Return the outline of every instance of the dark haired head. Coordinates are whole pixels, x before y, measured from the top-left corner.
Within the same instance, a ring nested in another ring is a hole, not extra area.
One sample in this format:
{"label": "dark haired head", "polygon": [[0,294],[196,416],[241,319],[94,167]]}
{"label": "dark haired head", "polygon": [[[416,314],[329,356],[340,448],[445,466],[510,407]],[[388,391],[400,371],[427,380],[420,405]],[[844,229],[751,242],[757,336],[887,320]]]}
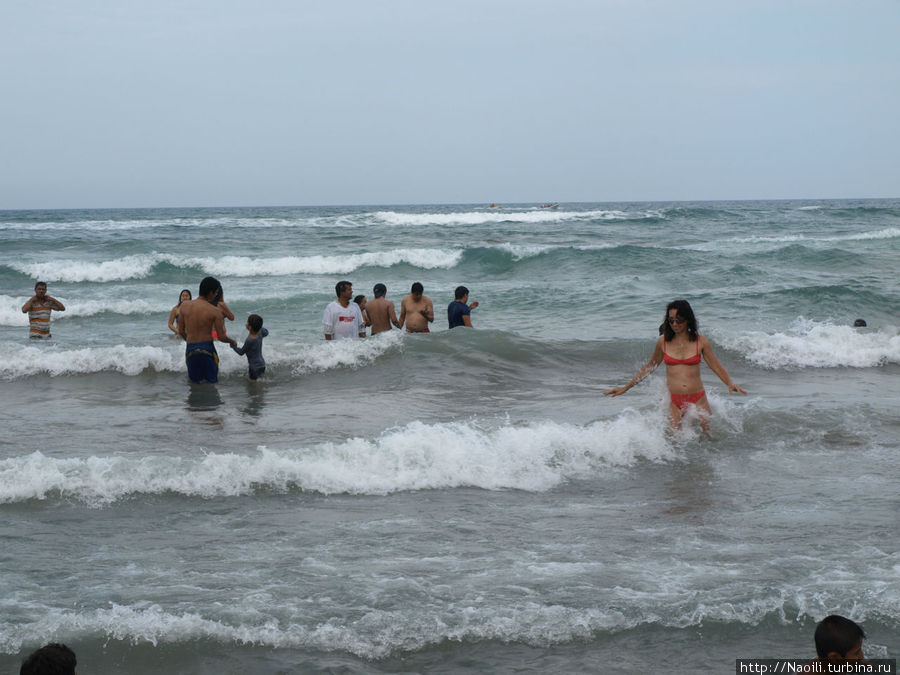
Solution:
{"label": "dark haired head", "polygon": [[35,291],[38,287],[43,286],[45,289],[47,286],[46,282],[41,281],[37,281],[34,287]]}
{"label": "dark haired head", "polygon": [[839,615],[829,615],[817,625],[814,635],[817,654],[821,659],[827,659],[829,654],[835,652],[842,657],[846,657],[847,653],[855,648],[866,636],[861,627],[851,620]]}
{"label": "dark haired head", "polygon": [[385,284],[381,283],[377,283],[373,288],[373,294],[375,298],[383,297],[386,293],[386,288]]}
{"label": "dark haired head", "polygon": [[219,281],[212,277],[206,277],[201,282],[199,287],[198,296],[200,298],[207,298],[211,293],[221,294],[221,285]]}
{"label": "dark haired head", "polygon": [[192,294],[190,290],[188,289],[182,289],[179,294],[179,298],[178,305],[180,305],[183,301],[182,297],[186,292],[188,295],[188,300],[192,300]]}
{"label": "dark haired head", "polygon": [[24,660],[19,671],[20,675],[74,675],[77,662],[75,654],[70,648],[63,644],[51,643],[35,651]]}
{"label": "dark haired head", "polygon": [[414,282],[411,287],[411,294],[422,294],[424,291],[423,285],[419,282]]}
{"label": "dark haired head", "polygon": [[460,300],[466,296],[469,292],[466,286],[459,285],[455,290],[454,294],[455,300]]}
{"label": "dark haired head", "polygon": [[346,288],[352,287],[352,283],[346,280],[342,280],[337,283],[335,287],[336,296],[340,297]]}
{"label": "dark haired head", "polygon": [[247,322],[252,332],[257,333],[260,331],[263,325],[263,320],[261,316],[256,314],[252,314],[248,316]]}
{"label": "dark haired head", "polygon": [[353,302],[359,305],[364,301],[366,296],[362,294],[358,294],[360,295],[356,295],[353,299]]}
{"label": "dark haired head", "polygon": [[670,302],[667,306],[664,321],[662,326],[666,341],[670,341],[674,338],[675,334],[668,322],[669,312],[673,309],[677,311],[676,316],[686,319],[687,325],[687,331],[690,341],[697,340],[698,330],[697,322],[692,309],[688,301],[682,299]]}

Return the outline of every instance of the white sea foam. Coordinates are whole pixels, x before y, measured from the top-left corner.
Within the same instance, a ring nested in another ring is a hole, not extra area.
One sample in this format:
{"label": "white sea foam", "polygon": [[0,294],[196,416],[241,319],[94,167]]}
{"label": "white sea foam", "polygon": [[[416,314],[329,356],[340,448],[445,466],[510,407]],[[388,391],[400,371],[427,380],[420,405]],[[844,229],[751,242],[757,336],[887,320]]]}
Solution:
{"label": "white sea foam", "polygon": [[57,344],[23,345],[12,343],[0,343],[0,379],[14,379],[40,374],[55,376],[95,373],[109,371],[134,376],[148,369],[160,372],[184,371],[184,359],[183,346],[167,349],[151,346],[132,346],[118,345],[100,348],[66,349]]}
{"label": "white sea foam", "polygon": [[[184,343],[173,340],[169,345],[162,347],[150,345],[71,348],[61,343],[0,342],[0,380],[7,380],[43,374],[53,376],[80,375],[104,372],[114,372],[134,377],[145,371],[184,373]],[[293,342],[282,344],[270,340],[268,344],[271,348],[265,359],[270,369],[284,368],[296,375],[301,375],[341,368],[355,368],[368,365],[390,350],[402,347],[404,336],[400,331],[393,331],[376,339],[335,341],[331,342],[321,341],[310,344]],[[235,354],[223,344],[218,344],[220,376],[246,371],[246,360]]]}
{"label": "white sea foam", "polygon": [[633,214],[615,210],[569,211],[545,210],[496,210],[484,210],[464,211],[449,213],[403,213],[392,211],[381,211],[373,214],[376,219],[385,224],[401,226],[460,225],[474,225],[515,222],[530,223],[547,223],[576,220],[619,220],[652,217],[649,213]]}
{"label": "white sea foam", "polygon": [[209,274],[224,276],[276,276],[298,274],[346,274],[365,267],[390,267],[401,264],[406,264],[426,270],[442,268],[449,269],[458,264],[462,256],[461,249],[401,248],[391,250],[333,256],[286,256],[278,258],[256,258],[240,256],[225,256],[217,258],[194,258],[184,260],[181,264],[199,268]]}
{"label": "white sea foam", "polygon": [[900,237],[900,228],[891,227],[879,230],[842,235],[826,236],[820,236],[800,234],[789,234],[774,236],[761,236],[739,237],[711,241],[701,244],[690,244],[678,247],[690,250],[717,250],[734,246],[756,245],[760,247],[772,249],[779,248],[787,244],[801,243],[813,245],[825,243],[830,244],[843,242],[892,239]]}
{"label": "white sea foam", "polygon": [[543,492],[569,480],[588,478],[643,459],[655,461],[672,460],[677,452],[666,442],[664,424],[631,410],[611,420],[595,422],[586,426],[546,422],[518,425],[485,426],[474,421],[431,424],[418,422],[384,432],[378,439],[356,438],[297,448],[274,449],[260,447],[250,454],[206,454],[201,457],[181,457],[98,455],[82,458],[57,459],[37,453],[0,460],[0,504],[61,495],[97,505],[114,502],[132,495],[174,493],[205,498],[245,495],[259,489],[278,490],[300,489],[325,494],[387,494],[400,491],[452,488],[466,486],[491,490],[514,489]]}
{"label": "white sea foam", "polygon": [[391,267],[403,263],[426,270],[442,268],[449,269],[458,264],[462,256],[461,249],[401,248],[391,250],[332,256],[315,255],[311,256],[255,257],[244,256],[190,257],[168,254],[152,253],[128,256],[113,260],[92,262],[65,259],[41,262],[9,262],[8,267],[32,278],[53,282],[108,282],[147,278],[157,265],[165,263],[181,268],[196,268],[206,274],[227,277],[247,277],[301,274],[346,274],[365,267]]}
{"label": "white sea foam", "polygon": [[[837,593],[819,584],[807,589],[775,589],[735,599],[716,591],[706,593],[681,582],[678,596],[632,588],[612,588],[606,605],[586,607],[547,604],[526,600],[491,602],[479,595],[451,605],[440,603],[397,611],[369,608],[354,617],[305,618],[301,611],[279,612],[280,606],[291,602],[285,599],[261,610],[250,609],[246,618],[218,618],[220,612],[167,610],[157,604],[141,603],[130,605],[111,603],[108,607],[77,610],[42,607],[36,621],[12,624],[0,637],[0,652],[13,655],[29,643],[97,639],[160,645],[210,640],[226,644],[260,646],[278,649],[308,649],[326,652],[348,652],[367,659],[381,659],[400,652],[413,652],[449,641],[459,643],[493,640],[542,647],[592,639],[596,634],[624,631],[643,626],[683,628],[711,622],[756,626],[769,617],[786,624],[804,616],[815,619],[843,601],[844,593]],[[866,606],[856,606],[851,614],[856,621],[863,622],[869,617],[892,616],[896,603],[889,597],[876,597]],[[863,582],[857,582],[863,594]]]}
{"label": "white sea foam", "polygon": [[788,367],[814,367],[818,368],[841,367],[872,368],[890,363],[900,363],[900,333],[894,328],[871,332],[847,326],[816,322],[800,317],[786,331],[772,334],[753,332],[734,334],[716,334],[716,341],[725,347],[742,353],[747,359],[765,368],[776,369]]}
{"label": "white sea foam", "polygon": [[32,278],[50,282],[64,281],[69,282],[104,282],[143,278],[149,275],[153,268],[162,261],[172,260],[172,256],[151,253],[127,256],[113,260],[94,262],[87,262],[83,260],[56,260],[44,262],[20,263],[14,262],[8,263],[10,267]]}

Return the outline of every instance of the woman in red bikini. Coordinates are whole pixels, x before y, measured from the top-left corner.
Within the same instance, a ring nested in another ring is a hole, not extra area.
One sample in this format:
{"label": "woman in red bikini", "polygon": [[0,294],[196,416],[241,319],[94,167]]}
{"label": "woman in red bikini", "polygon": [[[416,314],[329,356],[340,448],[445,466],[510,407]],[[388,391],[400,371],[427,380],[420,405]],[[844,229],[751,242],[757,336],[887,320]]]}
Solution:
{"label": "woman in red bikini", "polygon": [[651,358],[627,385],[606,391],[604,395],[615,397],[624,393],[653,371],[663,361],[666,365],[667,384],[670,394],[670,423],[673,428],[679,427],[684,413],[693,405],[701,411],[700,421],[704,430],[708,430],[708,419],[710,409],[700,376],[701,357],[713,371],[729,388],[729,393],[737,392],[747,394],[745,390],[732,382],[730,376],[714,354],[708,339],[698,333],[696,320],[690,304],[685,300],[675,300],[667,306],[662,335],[658,340]]}

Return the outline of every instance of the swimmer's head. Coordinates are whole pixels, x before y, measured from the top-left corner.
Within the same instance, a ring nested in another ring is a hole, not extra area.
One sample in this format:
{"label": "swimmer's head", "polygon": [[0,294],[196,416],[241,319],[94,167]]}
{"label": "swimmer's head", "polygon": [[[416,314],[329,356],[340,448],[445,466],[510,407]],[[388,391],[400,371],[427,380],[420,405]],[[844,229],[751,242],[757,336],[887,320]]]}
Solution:
{"label": "swimmer's head", "polygon": [[470,293],[467,287],[460,285],[455,290],[454,294],[455,300],[459,301],[466,297]]}
{"label": "swimmer's head", "polygon": [[212,277],[206,277],[201,281],[198,293],[198,297],[203,298],[208,298],[209,295],[214,294],[218,297],[221,293],[222,289],[221,284],[218,280]]}
{"label": "swimmer's head", "polygon": [[860,318],[855,320],[853,326],[856,327],[865,327],[867,326],[867,322],[863,319]]}
{"label": "swimmer's head", "polygon": [[423,294],[424,290],[423,285],[419,282],[414,282],[411,287],[411,292],[413,295],[420,296]]}
{"label": "swimmer's head", "polygon": [[687,325],[687,331],[691,341],[695,340],[698,333],[697,321],[690,305],[686,300],[681,299],[670,302],[667,306],[663,326],[666,341],[670,341],[674,338],[675,334],[669,322],[670,314],[673,309],[676,313],[672,316],[685,320]]}
{"label": "swimmer's head", "polygon": [[382,297],[386,295],[386,288],[385,284],[381,283],[377,283],[373,288],[373,294],[375,298]]}
{"label": "swimmer's head", "polygon": [[861,627],[851,620],[839,615],[829,615],[817,625],[814,635],[817,654],[820,659],[831,661],[858,660],[863,658],[862,643],[866,636]]}
{"label": "swimmer's head", "polygon": [[352,290],[352,283],[348,281],[344,280],[345,281],[340,281],[335,285],[335,290],[337,297],[341,297],[341,296],[348,288]]}
{"label": "swimmer's head", "polygon": [[250,331],[254,333],[258,333],[261,329],[263,325],[263,321],[262,317],[256,314],[252,314],[248,316],[247,322],[247,326]]}
{"label": "swimmer's head", "polygon": [[366,304],[366,296],[362,294],[358,294],[353,298],[353,302],[360,306],[361,309],[364,309]]}
{"label": "swimmer's head", "polygon": [[179,295],[179,306],[183,302],[188,301],[192,299],[192,292],[188,289],[183,289]]}

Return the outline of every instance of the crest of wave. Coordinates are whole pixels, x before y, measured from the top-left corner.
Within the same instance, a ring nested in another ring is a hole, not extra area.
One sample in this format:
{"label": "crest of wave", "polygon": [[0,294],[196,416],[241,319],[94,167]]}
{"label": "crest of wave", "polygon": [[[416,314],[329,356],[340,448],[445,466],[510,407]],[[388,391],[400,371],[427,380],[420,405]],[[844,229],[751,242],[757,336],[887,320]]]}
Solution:
{"label": "crest of wave", "polygon": [[846,367],[867,368],[880,366],[889,363],[900,363],[900,336],[896,329],[873,332],[861,331],[850,326],[820,323],[800,317],[794,321],[788,331],[769,334],[758,332],[716,336],[717,341],[725,347],[740,352],[749,360],[761,366],[772,369],[788,367]]}
{"label": "crest of wave", "polygon": [[39,374],[58,376],[112,371],[133,376],[148,368],[158,371],[184,371],[183,355],[153,346],[129,347],[123,345],[101,348],[87,348],[71,350],[61,349],[50,349],[34,346],[23,346],[0,342],[0,378],[13,379]]}
{"label": "crest of wave", "polygon": [[494,223],[518,222],[529,223],[544,223],[571,220],[618,220],[630,217],[626,212],[611,210],[575,211],[527,210],[509,211],[503,210],[482,211],[478,210],[449,213],[402,213],[391,211],[382,211],[374,214],[375,218],[386,224],[401,226],[456,225],[476,225]]}
{"label": "crest of wave", "polygon": [[548,422],[486,427],[474,421],[427,424],[418,421],[384,432],[378,439],[354,438],[302,448],[275,450],[260,446],[252,455],[208,453],[201,458],[106,456],[57,459],[38,453],[0,460],[0,504],[58,495],[80,499],[98,506],[137,494],[160,494],[168,492],[207,498],[250,494],[259,489],[283,491],[298,489],[326,494],[387,494],[400,491],[473,487],[489,490],[514,489],[543,492],[570,480],[585,479],[601,475],[617,467],[627,467],[642,459],[659,462],[674,459],[677,451],[666,441],[663,425],[633,410],[611,420],[595,422],[586,426]]}
{"label": "crest of wave", "polygon": [[405,248],[382,251],[333,256],[287,256],[275,258],[256,258],[240,256],[225,256],[217,258],[193,258],[182,260],[180,264],[199,268],[210,274],[225,276],[275,276],[297,274],[346,274],[365,267],[390,267],[404,263],[422,269],[451,268],[457,265],[463,253],[459,250],[421,248]]}
{"label": "crest of wave", "polygon": [[59,260],[36,263],[27,263],[9,264],[12,268],[33,278],[49,282],[59,281],[72,282],[104,282],[143,278],[149,275],[154,266],[163,261],[169,260],[171,256],[150,253],[128,256],[109,261],[91,262],[76,260]]}

